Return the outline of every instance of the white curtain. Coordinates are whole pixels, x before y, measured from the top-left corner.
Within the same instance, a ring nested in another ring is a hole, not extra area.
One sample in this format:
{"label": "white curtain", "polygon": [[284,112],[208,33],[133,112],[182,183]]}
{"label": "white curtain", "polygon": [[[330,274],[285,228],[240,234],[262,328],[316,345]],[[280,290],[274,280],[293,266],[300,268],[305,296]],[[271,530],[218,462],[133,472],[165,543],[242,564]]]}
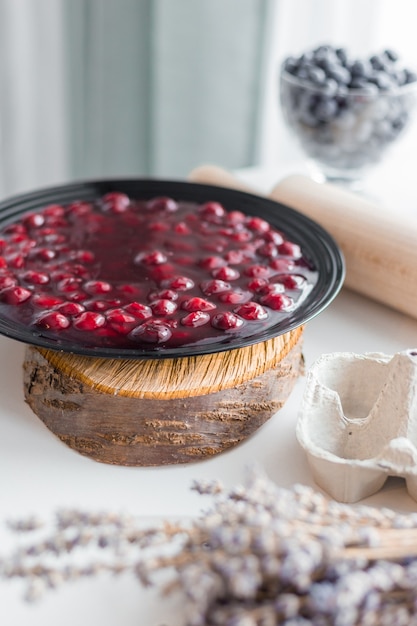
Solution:
{"label": "white curtain", "polygon": [[82,178],[117,176],[149,176],[180,177],[203,161],[217,162],[227,167],[239,167],[252,164],[260,82],[267,0],[0,0],[0,197],[36,187]]}
{"label": "white curtain", "polygon": [[62,45],[64,24],[62,0],[2,0],[0,4],[0,197],[31,188],[67,179],[69,171],[69,156],[68,97],[65,70],[64,50]]}
{"label": "white curtain", "polygon": [[285,132],[278,110],[278,68],[283,58],[324,41],[347,46],[360,54],[383,47],[394,47],[417,68],[417,49],[414,43],[417,6],[412,0],[0,0],[0,197],[74,179],[113,176],[146,176],[181,177],[202,162],[213,162],[230,169],[254,165],[273,167],[277,160],[296,158],[296,150]]}

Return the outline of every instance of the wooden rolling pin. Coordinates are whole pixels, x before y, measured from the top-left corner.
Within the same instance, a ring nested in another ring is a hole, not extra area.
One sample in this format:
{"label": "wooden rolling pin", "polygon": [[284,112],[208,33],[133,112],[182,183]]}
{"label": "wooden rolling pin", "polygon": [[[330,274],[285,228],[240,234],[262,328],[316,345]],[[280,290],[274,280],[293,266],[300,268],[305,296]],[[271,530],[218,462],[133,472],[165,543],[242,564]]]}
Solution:
{"label": "wooden rolling pin", "polygon": [[[291,175],[277,184],[268,196],[297,210],[318,222],[333,236],[340,246],[344,254],[346,262],[346,275],[345,286],[359,293],[393,308],[412,317],[417,319],[417,220],[397,216],[362,198],[358,195],[332,185],[317,183],[305,176],[299,175]],[[224,185],[247,190],[231,173],[225,172],[219,175],[218,168],[213,166],[202,166],[191,172],[189,179],[198,182],[213,184],[222,179]]]}

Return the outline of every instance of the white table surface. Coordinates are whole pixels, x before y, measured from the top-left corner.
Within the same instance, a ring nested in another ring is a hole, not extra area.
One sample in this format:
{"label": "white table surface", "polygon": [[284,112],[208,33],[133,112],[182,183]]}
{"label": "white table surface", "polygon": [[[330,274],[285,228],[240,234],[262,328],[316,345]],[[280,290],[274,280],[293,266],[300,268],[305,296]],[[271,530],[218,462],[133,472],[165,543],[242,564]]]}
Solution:
{"label": "white table surface", "polygon": [[[129,512],[156,519],[197,515],[208,503],[189,489],[192,481],[199,478],[220,479],[229,486],[242,482],[247,467],[256,461],[278,485],[288,486],[298,482],[314,486],[304,455],[295,438],[295,425],[306,378],[299,379],[286,405],[245,443],[212,459],[194,464],[155,468],[128,468],[99,464],[72,451],[51,434],[24,402],[22,379],[24,345],[0,336],[0,521],[34,512],[48,518],[59,508],[71,506],[97,510],[109,509]],[[29,605],[23,603],[20,585],[0,583],[0,626],[115,626],[181,626],[181,608],[176,600],[161,600],[156,590],[144,591],[132,578],[122,577],[118,579],[107,578],[71,584],[49,594],[39,604]],[[323,353],[339,351],[394,353],[403,349],[417,347],[417,321],[347,290],[343,290],[327,309],[308,324],[305,331],[304,352],[307,368]],[[388,506],[405,511],[417,510],[417,504],[407,494],[402,479],[389,479],[382,491],[365,502],[381,506]],[[260,181],[259,188],[267,181],[248,176],[247,180]],[[1,541],[3,536],[0,531],[0,555],[6,547]]]}

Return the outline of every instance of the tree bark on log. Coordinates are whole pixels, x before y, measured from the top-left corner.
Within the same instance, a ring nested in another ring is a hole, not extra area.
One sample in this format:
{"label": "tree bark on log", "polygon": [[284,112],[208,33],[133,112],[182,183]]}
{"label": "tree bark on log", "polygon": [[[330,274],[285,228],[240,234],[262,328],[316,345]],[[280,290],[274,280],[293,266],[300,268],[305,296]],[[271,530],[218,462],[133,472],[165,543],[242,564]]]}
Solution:
{"label": "tree bark on log", "polygon": [[72,366],[71,372],[58,366],[50,353],[31,346],[27,346],[24,364],[24,389],[26,402],[54,435],[72,449],[99,462],[130,466],[155,466],[193,462],[211,457],[244,441],[283,406],[303,368],[302,345],[302,332],[298,332],[277,364],[255,377],[212,393],[178,397],[170,397],[167,389],[163,399],[147,398],[106,392],[85,380]]}

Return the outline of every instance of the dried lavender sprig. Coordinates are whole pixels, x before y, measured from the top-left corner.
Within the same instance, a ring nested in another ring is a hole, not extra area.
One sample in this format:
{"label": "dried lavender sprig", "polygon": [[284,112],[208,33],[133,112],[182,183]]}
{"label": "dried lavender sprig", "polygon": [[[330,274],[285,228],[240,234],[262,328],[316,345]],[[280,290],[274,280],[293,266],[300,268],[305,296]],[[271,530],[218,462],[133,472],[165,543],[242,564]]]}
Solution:
{"label": "dried lavender sprig", "polygon": [[[279,488],[257,470],[250,474],[246,483],[227,492],[219,484],[205,482],[194,486],[199,492],[213,497],[213,505],[200,519],[190,524],[168,524],[143,530],[138,519],[114,514],[89,514],[74,512],[58,516],[52,535],[13,554],[3,561],[2,577],[21,577],[29,582],[29,595],[35,596],[46,588],[82,576],[91,576],[107,571],[114,573],[132,572],[145,585],[153,583],[160,571],[170,570],[174,576],[165,589],[180,589],[187,599],[187,626],[269,626],[274,624],[299,625],[303,624],[345,626],[381,624],[415,624],[417,619],[417,559],[395,556],[399,538],[405,547],[410,539],[415,543],[417,523],[415,515],[402,516],[392,511],[380,512],[369,507],[354,507],[330,502],[309,488],[298,486],[288,489]],[[93,545],[107,556],[108,562],[94,559],[79,569],[70,563],[62,567],[59,562],[65,555],[70,558],[75,549],[69,538],[82,550]],[[388,535],[391,561],[372,558],[384,545]],[[58,564],[41,565],[45,555],[55,555]],[[142,552],[150,547],[152,556],[144,558]],[[160,546],[163,553],[154,552]]]}

